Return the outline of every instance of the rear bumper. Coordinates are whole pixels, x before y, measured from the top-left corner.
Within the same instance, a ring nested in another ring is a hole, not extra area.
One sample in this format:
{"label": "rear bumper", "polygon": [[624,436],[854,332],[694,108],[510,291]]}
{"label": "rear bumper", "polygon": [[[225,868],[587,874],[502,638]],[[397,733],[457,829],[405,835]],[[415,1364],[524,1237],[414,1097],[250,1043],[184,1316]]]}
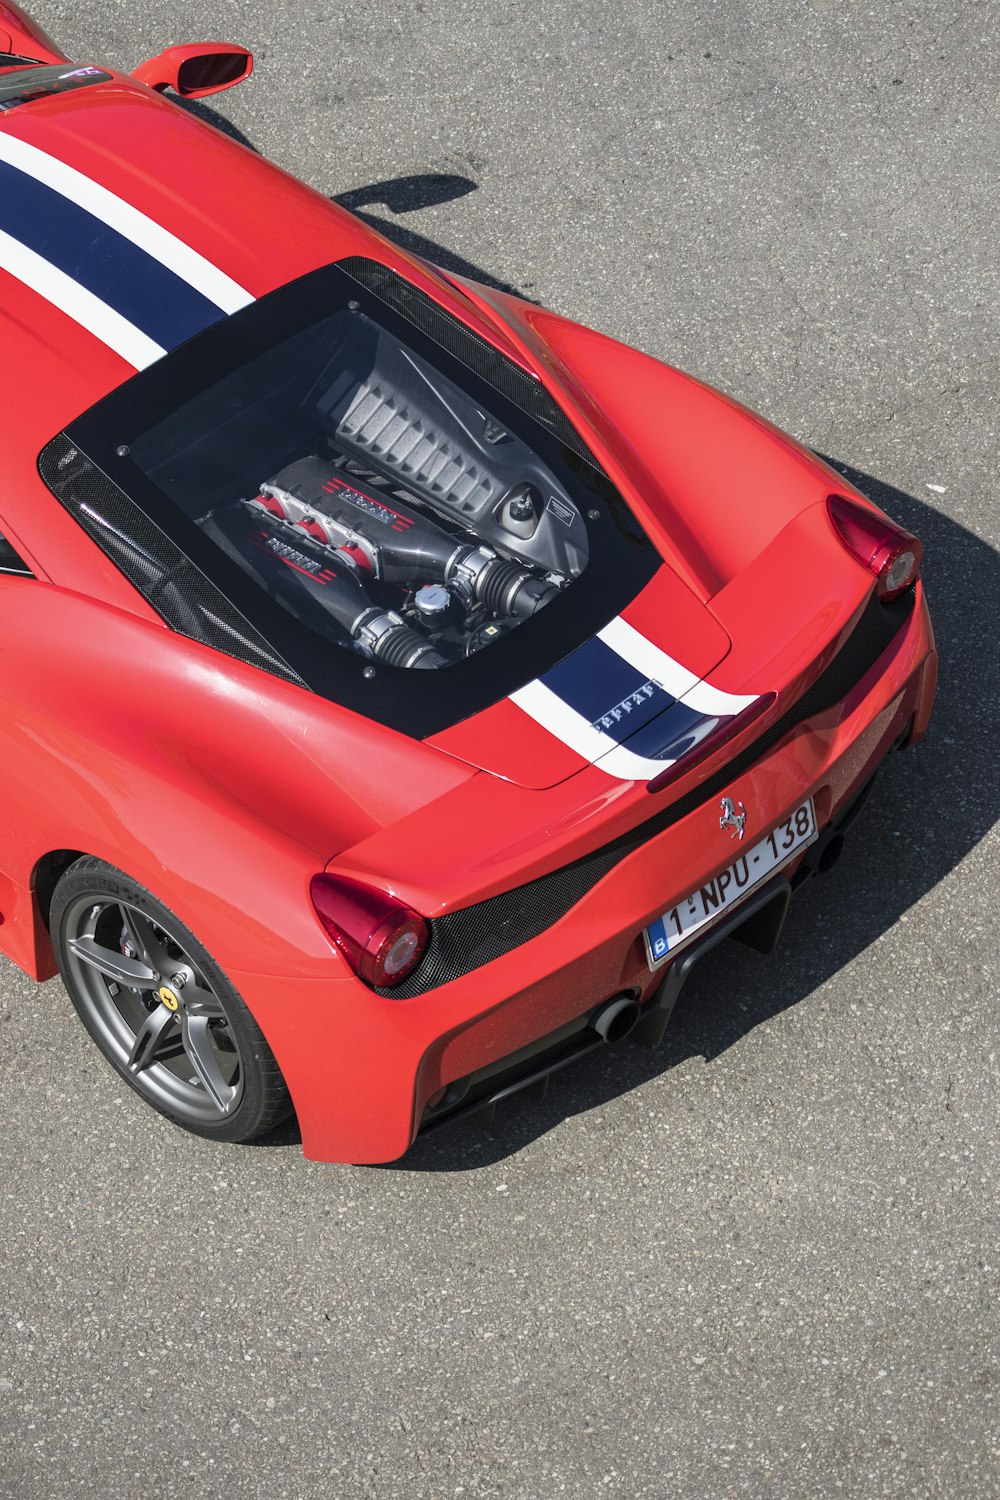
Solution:
{"label": "rear bumper", "polygon": [[[569,1054],[580,1052],[589,1018],[604,1001],[623,993],[660,1012],[695,946],[665,971],[648,967],[641,933],[654,917],[726,866],[732,857],[730,837],[719,829],[719,798],[714,796],[627,856],[558,921],[530,941],[449,983],[409,999],[391,1001],[350,980],[290,979],[282,984],[247,973],[232,976],[262,1026],[285,1074],[297,1111],[306,1156],[319,1161],[381,1162],[402,1156],[422,1126],[490,1093],[479,1084],[539,1060],[556,1044]],[[725,787],[726,793],[747,808],[746,841],[763,837],[808,796],[813,796],[819,829],[834,831],[893,746],[917,742],[926,730],[936,681],[936,658],[930,624],[922,597],[908,622],[857,688],[837,709],[806,722]],[[793,883],[802,860],[781,873],[784,885]],[[731,913],[741,927],[751,912],[739,906]],[[720,940],[721,928],[711,928],[702,941]]]}
{"label": "rear bumper", "polygon": [[[661,1044],[671,1015],[689,976],[701,958],[724,941],[734,936],[758,951],[769,954],[777,945],[793,892],[807,879],[830,869],[842,850],[844,837],[874,788],[877,770],[789,868],[764,883],[689,946],[658,977],[658,985],[641,1005],[636,991],[624,991],[507,1058],[454,1082],[426,1104],[419,1133],[428,1133],[470,1117],[489,1121],[500,1106],[520,1097],[543,1098],[552,1075],[581,1058],[627,1037],[651,1049]],[[605,1035],[602,1020],[617,1003],[633,1006],[627,1031],[617,1036]]]}

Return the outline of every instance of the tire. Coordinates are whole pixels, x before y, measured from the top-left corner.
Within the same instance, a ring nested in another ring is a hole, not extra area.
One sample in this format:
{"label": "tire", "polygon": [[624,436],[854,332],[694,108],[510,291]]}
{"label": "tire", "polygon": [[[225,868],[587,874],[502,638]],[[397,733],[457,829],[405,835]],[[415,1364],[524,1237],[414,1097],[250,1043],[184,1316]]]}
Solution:
{"label": "tire", "polygon": [[248,1008],[217,964],[186,926],[149,892],[114,867],[92,857],[82,857],[64,871],[53,893],[49,927],[62,978],[84,1026],[117,1073],[156,1110],[192,1133],[225,1142],[246,1142],[269,1131],[292,1113],[290,1097],[275,1058]]}

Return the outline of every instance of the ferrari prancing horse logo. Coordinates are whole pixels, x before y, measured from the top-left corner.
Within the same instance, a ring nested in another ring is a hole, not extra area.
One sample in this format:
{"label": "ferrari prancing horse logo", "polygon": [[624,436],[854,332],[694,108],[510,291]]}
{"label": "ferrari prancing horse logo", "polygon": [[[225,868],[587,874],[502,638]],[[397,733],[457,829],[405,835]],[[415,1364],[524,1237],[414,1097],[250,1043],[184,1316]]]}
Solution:
{"label": "ferrari prancing horse logo", "polygon": [[721,808],[720,829],[730,829],[732,838],[743,839],[747,814],[743,802],[734,802],[730,797],[724,797],[721,802]]}
{"label": "ferrari prancing horse logo", "polygon": [[162,986],[158,992],[158,997],[168,1010],[175,1011],[179,1008],[179,999],[172,989],[167,986]]}

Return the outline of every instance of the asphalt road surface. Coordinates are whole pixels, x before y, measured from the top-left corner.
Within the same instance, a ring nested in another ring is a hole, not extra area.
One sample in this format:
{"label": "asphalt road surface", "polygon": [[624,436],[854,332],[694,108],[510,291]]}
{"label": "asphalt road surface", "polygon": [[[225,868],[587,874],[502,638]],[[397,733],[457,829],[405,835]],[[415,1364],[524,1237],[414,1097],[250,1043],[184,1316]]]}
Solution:
{"label": "asphalt road surface", "polygon": [[0,1182],[0,1493],[20,1500],[83,1496],[450,1497],[983,1497],[997,1494],[997,1074],[1000,571],[996,490],[998,8],[988,3],[854,4],[560,0],[149,4],[37,2],[35,15],[74,57],[131,67],[169,42],[223,36],[249,44],[259,60],[252,83],[220,97],[204,115],[442,264],[515,289],[694,372],[758,409],[842,466],[923,539],[943,673],[933,734],[920,750],[894,759],[836,871],[796,897],[780,952],[765,960],[731,944],[700,967],[661,1053],[624,1046],[561,1076],[544,1102],[424,1145],[387,1170],[308,1165],[289,1131],[262,1148],[212,1147],[165,1124],[118,1082],[87,1040],[58,982],[39,987],[0,964],[0,1085],[6,1113]]}

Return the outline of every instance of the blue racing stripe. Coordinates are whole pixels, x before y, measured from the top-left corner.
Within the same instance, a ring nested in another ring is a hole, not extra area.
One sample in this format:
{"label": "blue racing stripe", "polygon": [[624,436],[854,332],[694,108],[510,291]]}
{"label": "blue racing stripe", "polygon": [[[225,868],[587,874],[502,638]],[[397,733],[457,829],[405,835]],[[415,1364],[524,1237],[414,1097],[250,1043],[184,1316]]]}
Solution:
{"label": "blue racing stripe", "polygon": [[538,679],[545,686],[595,727],[620,742],[676,701],[597,637],[593,637]]}
{"label": "blue racing stripe", "polygon": [[224,311],[140,247],[67,198],[5,162],[0,162],[0,228],[95,295],[163,348],[170,350],[225,316]]}
{"label": "blue racing stripe", "polygon": [[638,728],[638,732],[627,740],[628,750],[651,760],[676,761],[696,747],[720,722],[718,717],[704,714],[678,701],[655,719]]}

